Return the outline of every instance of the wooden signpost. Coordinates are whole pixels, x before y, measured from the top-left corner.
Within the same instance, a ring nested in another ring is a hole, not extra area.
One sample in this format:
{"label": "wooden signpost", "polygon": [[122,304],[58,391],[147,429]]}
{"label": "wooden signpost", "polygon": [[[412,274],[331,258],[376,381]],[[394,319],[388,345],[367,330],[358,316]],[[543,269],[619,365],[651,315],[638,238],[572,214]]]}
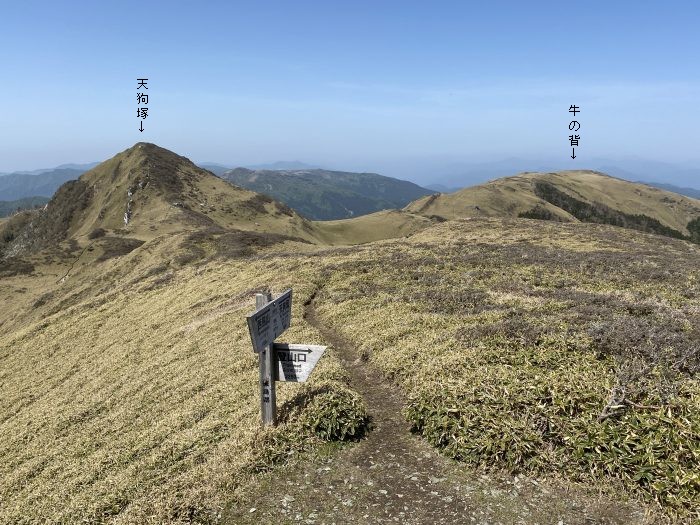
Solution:
{"label": "wooden signpost", "polygon": [[256,310],[246,317],[254,351],[259,357],[259,371],[261,414],[263,426],[276,425],[276,400],[275,381],[305,382],[327,347],[317,345],[276,343],[273,341],[291,325],[291,312],[292,290],[289,289],[273,300],[270,292],[256,294]]}

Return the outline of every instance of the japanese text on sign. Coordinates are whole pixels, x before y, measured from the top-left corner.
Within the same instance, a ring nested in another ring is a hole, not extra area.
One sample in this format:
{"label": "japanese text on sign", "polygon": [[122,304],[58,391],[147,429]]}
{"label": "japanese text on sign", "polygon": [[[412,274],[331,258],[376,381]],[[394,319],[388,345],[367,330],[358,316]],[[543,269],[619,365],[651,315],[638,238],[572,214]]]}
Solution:
{"label": "japanese text on sign", "polygon": [[[574,134],[569,135],[569,142],[572,149],[571,158],[574,159],[576,158],[576,147],[578,147],[581,139],[580,135],[576,133],[580,130],[581,126],[580,122],[576,120],[571,120],[569,124],[569,131],[574,132]],[[575,105],[571,105],[568,112],[573,114],[574,119],[576,118],[577,113],[580,113],[580,107]]]}
{"label": "japanese text on sign", "polygon": [[148,78],[138,78],[137,80],[138,84],[137,89],[137,116],[140,120],[140,124],[139,131],[142,132],[144,131],[143,122],[148,116],[148,109],[149,95],[142,90],[148,90],[147,84]]}
{"label": "japanese text on sign", "polygon": [[279,381],[294,382],[305,382],[321,357],[327,348],[326,346],[301,344],[295,344],[273,343],[274,357],[276,375],[275,379]]}
{"label": "japanese text on sign", "polygon": [[290,326],[291,314],[292,291],[288,290],[274,300],[247,316],[247,320],[253,346],[255,352],[261,352],[266,346],[271,345],[274,340]]}

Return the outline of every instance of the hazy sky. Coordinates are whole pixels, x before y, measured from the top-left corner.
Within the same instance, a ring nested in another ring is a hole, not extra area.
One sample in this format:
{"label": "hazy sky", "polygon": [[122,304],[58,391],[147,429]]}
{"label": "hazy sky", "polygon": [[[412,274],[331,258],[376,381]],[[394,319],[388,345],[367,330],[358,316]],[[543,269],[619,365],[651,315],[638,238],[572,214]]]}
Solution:
{"label": "hazy sky", "polygon": [[[11,2],[2,0],[0,11],[0,65],[2,69],[0,128],[0,172],[55,166],[62,163],[103,160],[141,140],[156,143],[198,161],[247,164],[285,159],[341,166],[372,166],[388,159],[450,158],[484,160],[517,157],[556,159],[563,166],[586,166],[586,158],[629,156],[680,162],[699,161],[700,115],[700,3],[692,1],[480,2],[400,1],[168,2]],[[580,105],[581,140],[576,161],[569,159],[569,105]],[[143,134],[138,131],[136,78],[148,77],[149,113]]]}

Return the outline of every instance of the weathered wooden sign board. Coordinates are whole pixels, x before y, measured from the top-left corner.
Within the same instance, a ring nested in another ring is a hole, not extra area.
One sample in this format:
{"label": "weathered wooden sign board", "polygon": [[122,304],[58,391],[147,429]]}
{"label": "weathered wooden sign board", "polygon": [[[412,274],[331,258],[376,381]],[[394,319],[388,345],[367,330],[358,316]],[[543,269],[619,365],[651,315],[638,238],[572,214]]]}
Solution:
{"label": "weathered wooden sign board", "polygon": [[256,294],[256,310],[246,317],[254,352],[259,355],[259,374],[261,413],[263,425],[274,425],[276,421],[276,400],[275,381],[305,382],[327,347],[316,345],[274,343],[274,339],[280,335],[290,326],[292,292],[290,288],[273,301],[270,293]]}
{"label": "weathered wooden sign board", "polygon": [[325,351],[327,347],[318,345],[296,344],[273,343],[274,359],[277,373],[275,379],[279,381],[296,382],[305,382],[316,365],[318,361]]}
{"label": "weathered wooden sign board", "polygon": [[263,305],[247,317],[248,326],[252,341],[254,352],[258,353],[264,350],[265,347],[269,345],[290,326],[291,314],[292,291],[290,288],[274,300]]}

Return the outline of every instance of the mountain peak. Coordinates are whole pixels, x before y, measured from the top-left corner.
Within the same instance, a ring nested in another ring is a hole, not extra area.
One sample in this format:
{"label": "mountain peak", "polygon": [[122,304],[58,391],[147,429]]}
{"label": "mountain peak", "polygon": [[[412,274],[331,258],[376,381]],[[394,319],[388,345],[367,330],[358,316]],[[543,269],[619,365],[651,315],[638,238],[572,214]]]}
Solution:
{"label": "mountain peak", "polygon": [[78,180],[71,181],[61,186],[45,208],[34,213],[27,228],[22,227],[23,237],[4,249],[0,244],[0,251],[13,256],[40,251],[65,241],[73,241],[78,246],[86,246],[99,237],[101,243],[129,237],[142,241],[147,241],[160,235],[194,231],[227,232],[246,230],[259,233],[268,232],[284,236],[307,239],[314,238],[309,224],[295,212],[268,197],[234,186],[196,165],[187,158],[152,143],[139,142],[81,175]]}
{"label": "mountain peak", "polygon": [[148,161],[160,163],[164,161],[168,161],[178,163],[185,163],[192,167],[197,167],[191,160],[172,151],[152,143],[144,142],[138,142],[131,147],[119,153],[116,157],[123,158],[131,158],[143,161]]}

